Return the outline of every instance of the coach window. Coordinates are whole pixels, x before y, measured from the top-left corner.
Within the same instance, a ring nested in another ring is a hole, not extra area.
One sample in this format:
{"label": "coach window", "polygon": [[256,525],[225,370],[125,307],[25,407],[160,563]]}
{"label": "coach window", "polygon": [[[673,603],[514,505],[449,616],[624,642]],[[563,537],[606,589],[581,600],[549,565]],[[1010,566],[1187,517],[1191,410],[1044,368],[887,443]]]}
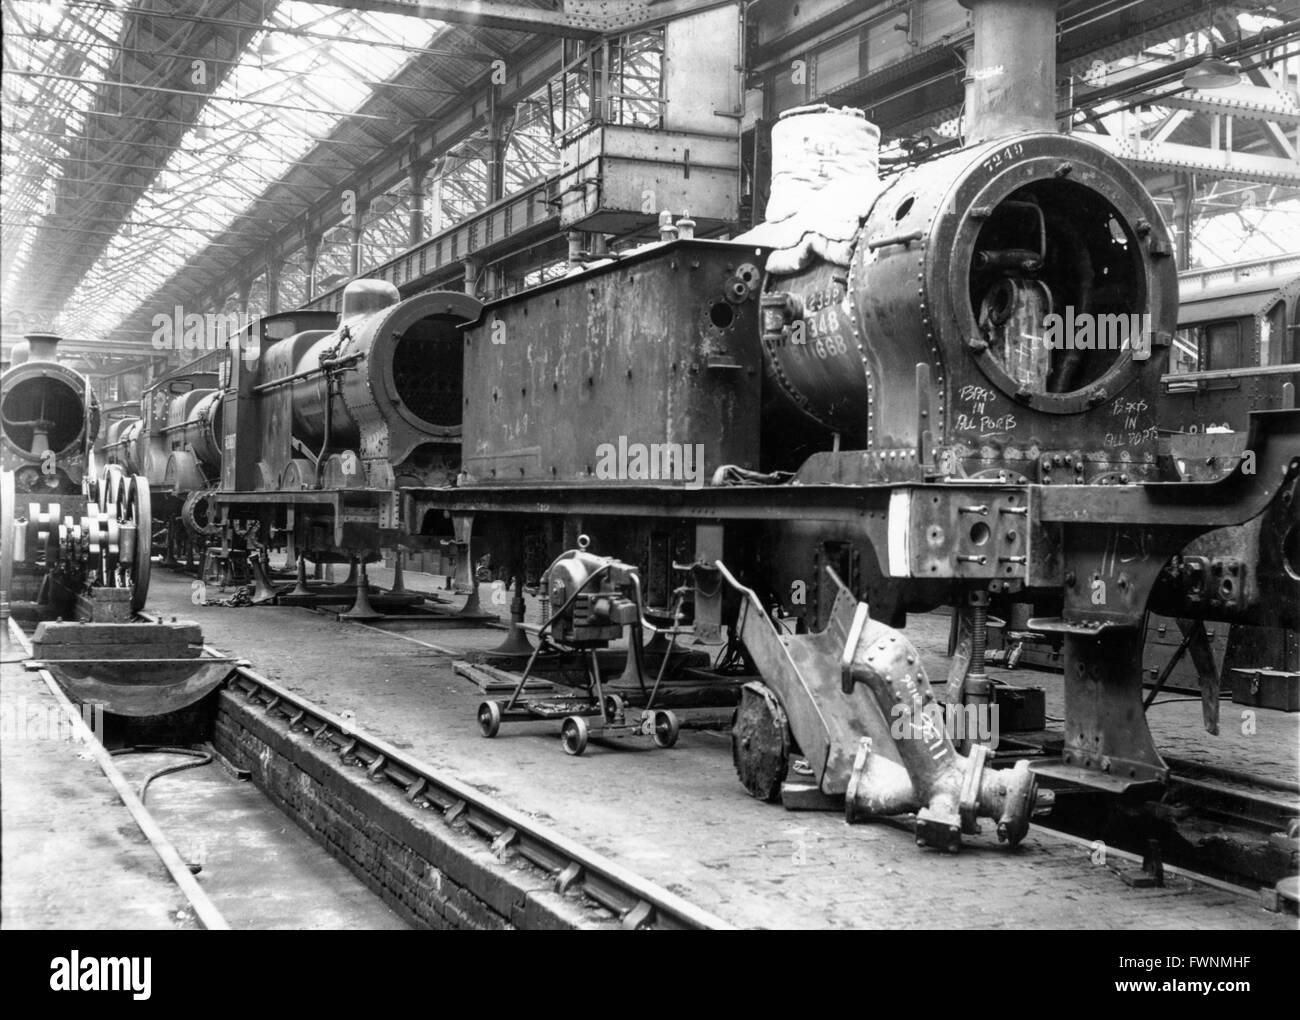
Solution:
{"label": "coach window", "polygon": [[1199,345],[1199,330],[1194,327],[1184,327],[1176,331],[1170,351],[1170,373],[1179,375],[1198,371],[1200,358]]}
{"label": "coach window", "polygon": [[1286,325],[1285,304],[1279,300],[1264,316],[1261,323],[1260,358],[1261,365],[1279,365],[1287,363],[1290,355]]}
{"label": "coach window", "polygon": [[1238,322],[1230,321],[1211,324],[1205,327],[1203,338],[1201,368],[1205,370],[1217,370],[1242,367],[1242,357],[1240,327]]}

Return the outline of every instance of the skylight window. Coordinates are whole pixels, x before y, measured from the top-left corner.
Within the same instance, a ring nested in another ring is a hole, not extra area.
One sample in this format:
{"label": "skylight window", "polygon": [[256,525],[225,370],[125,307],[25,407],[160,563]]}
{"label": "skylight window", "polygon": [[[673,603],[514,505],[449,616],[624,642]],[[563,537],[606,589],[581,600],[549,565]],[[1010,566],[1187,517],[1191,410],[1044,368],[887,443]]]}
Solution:
{"label": "skylight window", "polygon": [[[154,181],[131,210],[124,225],[79,285],[56,325],[68,335],[105,336],[254,203],[265,190],[311,153],[319,140],[365,103],[379,83],[387,80],[413,58],[412,50],[429,44],[443,26],[439,22],[400,15],[353,11],[288,1],[280,5],[203,108],[202,114]],[[327,189],[320,187],[291,196],[288,201],[297,213],[323,197]],[[311,38],[295,37],[294,28],[310,29]]]}

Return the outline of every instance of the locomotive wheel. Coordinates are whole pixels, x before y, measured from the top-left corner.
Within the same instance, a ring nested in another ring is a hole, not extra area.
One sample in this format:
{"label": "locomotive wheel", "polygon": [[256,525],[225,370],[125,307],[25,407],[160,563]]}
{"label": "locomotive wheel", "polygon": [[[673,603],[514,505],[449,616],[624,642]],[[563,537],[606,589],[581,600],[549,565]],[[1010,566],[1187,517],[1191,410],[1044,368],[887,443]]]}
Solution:
{"label": "locomotive wheel", "polygon": [[499,731],[501,720],[501,709],[496,701],[485,701],[478,707],[477,720],[481,734],[486,738],[495,737]]}
{"label": "locomotive wheel", "polygon": [[136,527],[135,561],[131,564],[134,582],[131,603],[133,611],[138,612],[144,607],[151,578],[152,527],[151,489],[145,476],[135,475],[125,479],[123,485],[124,493],[118,512],[118,520],[124,523],[134,523]]}
{"label": "locomotive wheel", "polygon": [[743,786],[756,799],[768,802],[777,801],[789,767],[792,740],[786,715],[772,693],[762,684],[750,683],[743,688],[741,702],[736,712],[732,730],[733,763]]}
{"label": "locomotive wheel", "polygon": [[97,501],[101,510],[107,510],[109,503],[118,504],[121,500],[123,484],[126,477],[120,465],[110,464],[105,467],[98,484]]}
{"label": "locomotive wheel", "polygon": [[673,712],[666,710],[659,710],[654,713],[652,734],[655,745],[661,748],[671,748],[677,741],[680,730],[680,725],[677,718]]}
{"label": "locomotive wheel", "polygon": [[584,752],[588,743],[588,727],[585,719],[579,716],[568,716],[563,722],[560,735],[562,746],[566,754],[577,756]]}

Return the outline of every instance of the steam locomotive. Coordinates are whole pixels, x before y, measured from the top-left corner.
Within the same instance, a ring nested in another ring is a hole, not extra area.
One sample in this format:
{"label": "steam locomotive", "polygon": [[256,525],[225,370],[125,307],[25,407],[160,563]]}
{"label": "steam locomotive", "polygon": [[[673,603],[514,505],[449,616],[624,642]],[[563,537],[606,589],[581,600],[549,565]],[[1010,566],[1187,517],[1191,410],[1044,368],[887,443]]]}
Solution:
{"label": "steam locomotive", "polygon": [[100,485],[91,449],[99,428],[100,406],[87,378],[56,361],[58,336],[32,333],[14,347],[10,367],[0,378],[0,568],[5,602],[17,612],[39,617],[121,622],[144,605],[150,578],[151,491],[146,478],[123,473]]}
{"label": "steam locomotive", "polygon": [[[554,578],[555,553],[581,544],[638,568],[638,597],[663,613],[686,586],[695,641],[729,639],[762,689],[746,688],[732,751],[750,793],[770,797],[790,745],[804,750],[822,794],[844,794],[872,769],[854,754],[863,735],[885,743],[870,708],[850,708],[852,667],[867,640],[845,612],[845,593],[869,606],[872,620],[899,627],[910,612],[953,604],[962,621],[946,697],[977,709],[997,696],[983,666],[989,614],[1029,605],[1031,629],[1060,638],[1067,682],[1064,755],[1035,772],[1117,793],[1163,783],[1168,772],[1146,729],[1141,708],[1142,625],[1148,607],[1181,618],[1240,611],[1208,598],[1198,580],[1272,559],[1294,602],[1300,566],[1282,555],[1294,549],[1300,421],[1284,398],[1258,410],[1211,473],[1184,480],[1185,436],[1160,433],[1178,297],[1172,242],[1150,197],[1128,168],[1083,138],[1059,135],[1055,125],[1054,2],[973,0],[974,51],[970,58],[964,148],[882,180],[872,173],[873,128],[857,115],[820,109],[789,112],[774,128],[770,223],[729,243],[684,238],[590,267],[581,274],[491,302],[465,331],[462,472],[457,488],[406,490],[406,525],[422,536],[450,524],[506,565],[506,576]],[[1280,529],[1256,555],[1228,565],[1213,552],[1192,572],[1180,555],[1197,537],[1259,518],[1267,510]],[[592,564],[589,590],[566,580],[551,598],[568,614],[589,611],[578,596],[601,589]],[[807,632],[769,641],[763,617],[773,610]],[[504,707],[484,705],[479,724],[495,733]],[[827,691],[819,677],[842,669],[846,689]]]}
{"label": "steam locomotive", "polygon": [[[1168,774],[1141,712],[1143,620],[1149,608],[1180,618],[1247,617],[1265,604],[1237,594],[1271,562],[1270,593],[1295,593],[1300,419],[1283,387],[1207,465],[1200,436],[1169,432],[1169,362],[1179,302],[1172,244],[1153,201],[1130,171],[1101,149],[1055,130],[1054,0],[974,0],[964,147],[884,179],[875,172],[875,129],[856,113],[816,108],[789,112],[774,128],[773,191],[766,224],[730,242],[680,237],[592,262],[570,276],[483,305],[463,293],[432,292],[401,300],[390,284],[359,279],[347,287],[339,320],[292,313],[260,319],[221,367],[219,431],[213,397],[195,398],[176,434],[188,435],[203,402],[222,463],[212,501],[224,526],[317,562],[373,561],[383,549],[458,545],[465,572],[486,551],[505,578],[536,580],[549,608],[542,636],[587,658],[592,695],[564,719],[567,751],[581,752],[590,728],[622,725],[624,697],[606,698],[597,649],[627,628],[629,691],[654,709],[642,631],[673,633],[658,676],[682,627],[697,644],[725,643],[724,669],[692,670],[693,679],[726,684],[737,670],[746,677],[732,745],[739,775],[754,796],[781,796],[795,749],[808,758],[817,794],[845,798],[850,815],[928,805],[941,844],[972,820],[936,806],[930,794],[959,780],[927,774],[881,722],[896,706],[936,700],[899,628],[909,613],[951,604],[961,624],[944,697],[960,707],[990,706],[998,695],[984,668],[989,614],[1029,606],[1029,628],[1060,639],[1066,674],[1065,751],[1035,773],[1120,793],[1162,783]],[[981,796],[1012,837],[1022,830],[1035,788],[1024,772]],[[1211,546],[1249,521],[1271,522],[1238,557]],[[481,707],[479,725],[490,736],[519,709],[519,699]],[[958,771],[972,791],[988,778],[977,741]],[[675,723],[653,714],[648,731],[670,744]]]}
{"label": "steam locomotive", "polygon": [[143,391],[137,414],[119,414],[107,427],[101,454],[108,479],[124,473],[143,475],[151,486],[161,526],[157,535],[150,536],[151,550],[169,564],[184,558],[188,564],[215,536],[216,528],[208,507],[209,490],[215,486],[220,469],[220,368],[227,356],[223,349],[203,355],[157,379]]}

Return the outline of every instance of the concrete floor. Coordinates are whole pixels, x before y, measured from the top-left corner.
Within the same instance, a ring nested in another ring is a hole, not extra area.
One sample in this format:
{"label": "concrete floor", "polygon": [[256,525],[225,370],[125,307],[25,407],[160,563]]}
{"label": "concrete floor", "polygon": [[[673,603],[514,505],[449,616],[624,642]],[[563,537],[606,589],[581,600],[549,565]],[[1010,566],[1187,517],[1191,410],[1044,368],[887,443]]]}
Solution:
{"label": "concrete floor", "polygon": [[[191,929],[199,927],[188,902],[84,745],[72,741],[58,704],[38,675],[9,662],[0,667],[0,705],[5,726],[0,741],[0,927],[7,929]],[[2,638],[6,653],[14,652],[7,635]]]}
{"label": "concrete floor", "polygon": [[[1300,784],[1300,714],[1254,708],[1233,703],[1228,690],[1220,702],[1220,734],[1211,736],[1204,731],[1199,700],[1163,693],[1148,712],[1148,723],[1157,746],[1165,754]],[[492,649],[502,641],[504,633],[494,629],[382,623],[378,626],[462,655]],[[950,619],[940,615],[915,615],[909,618],[907,633],[917,645],[932,683],[943,684],[947,671],[946,646]],[[989,675],[1015,685],[1044,687],[1049,729],[1060,730],[1064,711],[1064,677],[1059,673],[1028,669],[1008,670],[992,667]],[[433,593],[459,607],[464,597],[450,595],[441,576],[405,572],[405,585],[412,590]],[[480,602],[485,612],[495,612],[508,621],[508,606],[499,586],[480,585]],[[392,569],[374,565],[368,569],[372,582],[383,587],[392,581]],[[528,597],[526,619],[530,623],[541,623],[539,602]]]}
{"label": "concrete floor", "polygon": [[[198,882],[235,930],[408,929],[406,924],[345,867],[247,781],[240,781],[215,760],[212,764],[161,777],[148,787],[146,805],[187,863],[201,865]],[[184,760],[174,755],[152,753],[117,756],[114,760],[135,789],[151,772]]]}
{"label": "concrete floor", "polygon": [[[582,758],[563,755],[554,722],[507,726],[495,740],[482,739],[475,724],[478,689],[452,672],[450,655],[382,631],[299,609],[192,607],[188,578],[159,570],[149,597],[154,610],[199,620],[211,645],[251,659],[256,669],[334,713],[354,713],[357,728],[368,730],[739,925],[772,927],[1295,928],[1295,919],[1266,913],[1253,899],[1178,880],[1163,889],[1132,890],[1108,866],[1092,864],[1088,847],[1036,828],[1017,852],[998,844],[991,833],[972,838],[957,858],[917,849],[907,828],[890,822],[850,827],[835,813],[793,813],[749,799],[735,778],[727,733],[684,732],[677,746],[664,752],[638,740],[592,746]],[[402,634],[444,649],[467,651],[495,646],[503,632],[405,625]],[[921,643],[931,675],[943,676],[942,645],[931,638]],[[388,579],[382,569],[371,572],[378,584]],[[931,629],[946,636],[946,625],[932,621]]]}
{"label": "concrete floor", "polygon": [[[11,929],[184,929],[198,927],[192,909],[85,746],[71,741],[57,703],[37,673],[8,662],[0,668],[0,702],[5,727],[0,742],[0,867],[0,927]],[[233,929],[404,929],[409,927],[363,884],[249,783],[242,782],[215,763],[159,778],[148,789],[146,806],[185,862],[202,865],[197,880]],[[134,790],[153,770],[185,760],[178,756],[154,753],[116,756],[114,761]],[[20,653],[5,636],[6,659]]]}

